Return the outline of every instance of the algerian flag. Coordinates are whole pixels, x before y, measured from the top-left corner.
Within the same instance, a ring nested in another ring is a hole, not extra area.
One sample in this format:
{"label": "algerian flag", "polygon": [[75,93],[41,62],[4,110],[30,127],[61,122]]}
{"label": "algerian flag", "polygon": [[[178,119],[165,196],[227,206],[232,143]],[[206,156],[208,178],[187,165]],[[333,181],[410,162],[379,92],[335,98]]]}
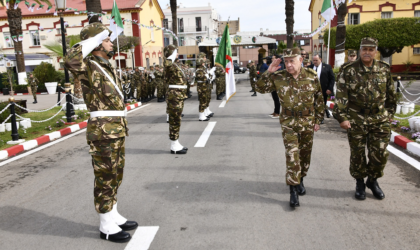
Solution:
{"label": "algerian flag", "polygon": [[215,63],[221,66],[225,69],[226,73],[226,100],[229,101],[229,100],[236,92],[236,88],[234,74],[234,67],[232,59],[232,53],[230,37],[229,32],[229,25],[226,25],[220,44],[216,57]]}
{"label": "algerian flag", "polygon": [[329,22],[333,19],[336,14],[336,13],[332,0],[324,0],[321,11],[321,14],[327,22]]}
{"label": "algerian flag", "polygon": [[114,1],[111,17],[110,24],[110,29],[112,32],[111,37],[111,41],[114,41],[116,37],[117,38],[120,33],[124,31],[123,24],[117,5],[115,0]]}

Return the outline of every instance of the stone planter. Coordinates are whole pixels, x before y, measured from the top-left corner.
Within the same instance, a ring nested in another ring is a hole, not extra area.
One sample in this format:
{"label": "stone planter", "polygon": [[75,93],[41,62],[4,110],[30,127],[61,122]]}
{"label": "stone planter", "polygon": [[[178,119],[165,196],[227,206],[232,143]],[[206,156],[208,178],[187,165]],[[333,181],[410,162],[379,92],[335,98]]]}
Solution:
{"label": "stone planter", "polygon": [[45,85],[47,89],[49,95],[56,94],[57,87],[58,83],[56,82],[46,82]]}

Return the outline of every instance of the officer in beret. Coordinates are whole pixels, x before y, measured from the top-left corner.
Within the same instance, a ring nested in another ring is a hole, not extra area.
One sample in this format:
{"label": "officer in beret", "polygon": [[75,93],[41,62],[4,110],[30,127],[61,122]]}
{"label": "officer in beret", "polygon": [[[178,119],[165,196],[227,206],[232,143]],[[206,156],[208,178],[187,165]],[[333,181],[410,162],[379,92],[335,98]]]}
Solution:
{"label": "officer in beret", "polygon": [[280,67],[281,59],[275,59],[267,70],[256,84],[256,90],[262,94],[277,91],[282,108],[280,119],[284,145],[286,150],[286,163],[287,167],[286,176],[286,182],[290,187],[290,207],[299,207],[299,199],[298,195],[306,195],[306,190],[303,184],[303,179],[307,174],[310,164],[314,133],[320,129],[320,124],[324,117],[324,107],[322,89],[317,74],[314,70],[302,67],[303,58],[301,57],[299,48],[284,49],[283,54],[286,70],[277,71]]}
{"label": "officer in beret", "polygon": [[[390,67],[387,63],[376,60],[378,40],[374,38],[366,37],[361,40],[360,51],[360,59],[357,60],[344,66],[337,85],[336,103],[334,107],[334,116],[340,124],[341,128],[347,130],[349,143],[351,152],[350,163],[350,173],[352,177],[356,179],[356,190],[355,195],[356,199],[363,200],[366,198],[365,188],[368,187],[377,199],[384,199],[385,195],[379,186],[377,179],[383,176],[383,172],[389,154],[386,149],[390,139],[391,134],[390,121],[394,116],[396,108],[396,94],[393,80],[391,76]],[[367,147],[368,154],[368,162],[365,153]],[[367,177],[366,183],[363,179]]]}
{"label": "officer in beret", "polygon": [[121,82],[109,60],[114,55],[113,44],[110,39],[111,31],[101,23],[93,23],[84,27],[80,34],[81,42],[72,47],[65,58],[65,66],[81,81],[84,100],[90,113],[87,128],[87,141],[90,146],[90,151],[95,178],[94,185],[94,204],[100,218],[100,238],[115,242],[128,242],[131,238],[130,234],[124,231],[136,229],[139,225],[133,221],[129,221],[117,212],[117,191],[122,182],[125,162],[125,138],[128,134],[126,115]]}

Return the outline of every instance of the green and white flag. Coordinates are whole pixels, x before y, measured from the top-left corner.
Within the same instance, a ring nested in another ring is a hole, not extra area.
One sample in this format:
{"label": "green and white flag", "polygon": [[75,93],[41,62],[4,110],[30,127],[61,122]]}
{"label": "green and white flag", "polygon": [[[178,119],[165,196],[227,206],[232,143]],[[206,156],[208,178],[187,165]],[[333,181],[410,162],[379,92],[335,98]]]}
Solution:
{"label": "green and white flag", "polygon": [[335,7],[334,9],[333,1],[331,0],[324,0],[321,11],[321,14],[327,22],[329,22],[333,19],[336,14]]}
{"label": "green and white flag", "polygon": [[123,22],[118,8],[115,0],[114,1],[111,17],[110,24],[110,30],[112,31],[111,38],[110,36],[112,42],[113,41],[118,37],[118,35],[124,31]]}
{"label": "green and white flag", "polygon": [[236,94],[236,87],[234,75],[234,66],[232,58],[232,54],[231,41],[229,31],[229,25],[226,25],[220,43],[217,53],[215,61],[216,65],[219,65],[225,69],[226,77],[226,100],[228,101],[232,96]]}

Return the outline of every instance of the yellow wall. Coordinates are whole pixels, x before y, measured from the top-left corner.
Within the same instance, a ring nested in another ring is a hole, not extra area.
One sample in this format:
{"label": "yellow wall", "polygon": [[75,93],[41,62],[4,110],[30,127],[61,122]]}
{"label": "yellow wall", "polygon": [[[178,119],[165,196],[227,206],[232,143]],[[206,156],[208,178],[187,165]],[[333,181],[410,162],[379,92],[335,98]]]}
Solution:
{"label": "yellow wall", "polygon": [[[158,30],[154,29],[154,42],[149,42],[147,45],[146,43],[151,40],[151,31],[145,28],[141,28],[141,40],[143,47],[143,55],[142,53],[143,61],[143,66],[147,66],[146,63],[146,53],[148,52],[150,53],[149,62],[151,66],[154,63],[159,64],[159,58],[158,54],[159,50],[163,55],[163,46],[164,48],[163,39],[163,34],[162,30]],[[141,6],[142,10],[140,12],[140,23],[151,27],[150,21],[153,20],[155,25],[162,28],[162,22],[164,18],[164,15],[159,6],[158,2],[155,0],[153,0],[153,4],[150,4],[150,1],[144,1],[143,5]],[[156,53],[156,57],[152,56],[154,51]]]}

